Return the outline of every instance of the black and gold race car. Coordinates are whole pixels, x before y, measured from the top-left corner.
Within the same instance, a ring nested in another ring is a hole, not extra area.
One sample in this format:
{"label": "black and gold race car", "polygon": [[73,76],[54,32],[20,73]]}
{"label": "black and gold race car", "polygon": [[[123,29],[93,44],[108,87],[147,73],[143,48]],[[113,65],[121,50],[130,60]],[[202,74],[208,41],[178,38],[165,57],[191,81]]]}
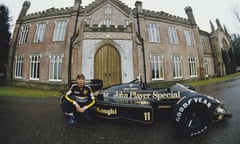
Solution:
{"label": "black and gold race car", "polygon": [[90,86],[95,90],[96,102],[96,115],[99,117],[109,119],[125,119],[145,124],[149,124],[153,123],[156,119],[155,117],[161,117],[159,111],[168,109],[172,116],[173,121],[176,125],[178,131],[185,134],[192,136],[197,135],[205,131],[211,123],[224,120],[233,116],[223,107],[223,103],[216,98],[199,93],[191,86],[185,86],[178,83],[170,87],[165,88],[161,88],[155,89],[146,87],[142,82],[140,77],[130,82],[116,85],[105,88],[98,90],[94,83]]}

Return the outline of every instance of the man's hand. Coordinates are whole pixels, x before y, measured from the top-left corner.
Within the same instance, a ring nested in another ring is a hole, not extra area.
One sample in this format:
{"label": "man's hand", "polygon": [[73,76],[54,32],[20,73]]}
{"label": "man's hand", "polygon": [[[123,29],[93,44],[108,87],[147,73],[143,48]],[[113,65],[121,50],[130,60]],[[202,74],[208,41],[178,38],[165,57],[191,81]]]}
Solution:
{"label": "man's hand", "polygon": [[76,102],[75,101],[74,105],[76,109],[76,111],[81,113],[85,112],[86,108],[84,107],[81,108],[79,104]]}
{"label": "man's hand", "polygon": [[76,111],[82,113],[86,110],[85,109],[80,107],[81,106],[76,106]]}

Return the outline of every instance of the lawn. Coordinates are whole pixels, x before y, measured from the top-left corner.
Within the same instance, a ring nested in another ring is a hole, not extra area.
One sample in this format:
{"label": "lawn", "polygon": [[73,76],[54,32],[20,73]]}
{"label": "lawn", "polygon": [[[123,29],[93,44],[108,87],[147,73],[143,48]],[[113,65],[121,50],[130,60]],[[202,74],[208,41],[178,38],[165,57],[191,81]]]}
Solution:
{"label": "lawn", "polygon": [[0,96],[8,96],[25,97],[51,97],[60,96],[61,94],[61,92],[60,91],[44,90],[28,88],[12,87],[0,87]]}
{"label": "lawn", "polygon": [[[24,97],[56,97],[61,95],[62,93],[59,91],[47,90],[43,90],[30,88],[12,87],[0,87],[0,96],[7,96]],[[203,80],[191,82],[183,82],[184,84],[188,84],[194,86],[194,87],[211,84],[220,82],[240,76],[240,72],[233,74],[225,76],[225,77],[212,78],[207,80]],[[155,85],[163,85],[160,83],[155,83]]]}
{"label": "lawn", "polygon": [[196,81],[184,83],[184,84],[188,84],[193,86],[195,87],[205,85],[216,83],[228,80],[233,78],[236,77],[240,76],[240,72],[238,72],[236,73],[222,77],[218,77],[209,79]]}
{"label": "lawn", "polygon": [[189,80],[185,81],[187,80],[177,81],[167,81],[169,82],[164,81],[156,82],[148,83],[148,86],[151,87],[156,88],[167,87],[171,86],[176,83],[180,83],[195,86],[193,87],[197,87],[199,86],[211,84],[220,82],[240,76],[240,72],[238,72],[236,73],[222,77],[208,78],[210,79],[200,80],[195,80],[193,81]]}

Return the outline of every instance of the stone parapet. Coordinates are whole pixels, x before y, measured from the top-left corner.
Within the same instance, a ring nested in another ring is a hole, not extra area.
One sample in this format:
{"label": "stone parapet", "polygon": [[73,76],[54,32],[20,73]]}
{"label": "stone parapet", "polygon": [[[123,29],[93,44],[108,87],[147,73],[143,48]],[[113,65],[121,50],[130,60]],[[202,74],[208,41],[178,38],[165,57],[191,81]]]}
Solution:
{"label": "stone parapet", "polygon": [[157,11],[159,12],[149,10],[145,10],[144,8],[143,12],[145,17],[158,18],[158,19],[167,20],[180,23],[184,24],[188,24],[189,25],[190,23],[188,19],[174,15],[167,13],[163,11]]}
{"label": "stone parapet", "polygon": [[48,9],[44,11],[37,12],[28,14],[25,18],[25,20],[37,19],[40,18],[53,16],[64,15],[70,15],[70,14],[72,11],[72,7],[61,8],[57,9],[59,8],[53,8],[55,7]]}
{"label": "stone parapet", "polygon": [[124,25],[120,25],[114,26],[116,25],[111,25],[108,27],[105,25],[101,25],[99,28],[99,26],[94,24],[93,26],[85,25],[84,28],[84,32],[119,32],[128,33],[132,33],[132,27],[133,26],[129,25],[126,27],[122,26]]}
{"label": "stone parapet", "polygon": [[107,32],[109,33],[103,32],[85,32],[83,36],[84,39],[115,39],[128,40],[132,40],[132,35],[131,33],[127,33],[113,32]]}

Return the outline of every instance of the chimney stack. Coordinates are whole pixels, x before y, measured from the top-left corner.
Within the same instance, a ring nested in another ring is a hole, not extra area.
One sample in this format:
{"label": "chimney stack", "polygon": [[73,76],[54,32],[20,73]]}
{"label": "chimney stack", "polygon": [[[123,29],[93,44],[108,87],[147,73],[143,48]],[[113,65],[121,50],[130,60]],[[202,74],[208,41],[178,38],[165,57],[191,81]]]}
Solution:
{"label": "chimney stack", "polygon": [[77,10],[82,1],[80,0],[74,0],[74,10]]}
{"label": "chimney stack", "polygon": [[196,26],[197,25],[195,19],[194,15],[193,14],[192,9],[189,5],[188,7],[185,7],[185,13],[187,14],[188,18],[188,19],[190,22],[192,26]]}
{"label": "chimney stack", "polygon": [[24,3],[23,3],[21,11],[18,17],[17,21],[23,20],[24,16],[26,16],[26,14],[28,10],[29,9],[31,4],[30,1],[26,1],[28,0],[24,1]]}
{"label": "chimney stack", "polygon": [[140,1],[136,1],[135,4],[136,9],[137,7],[138,13],[142,13],[143,12],[142,7],[142,2]]}

